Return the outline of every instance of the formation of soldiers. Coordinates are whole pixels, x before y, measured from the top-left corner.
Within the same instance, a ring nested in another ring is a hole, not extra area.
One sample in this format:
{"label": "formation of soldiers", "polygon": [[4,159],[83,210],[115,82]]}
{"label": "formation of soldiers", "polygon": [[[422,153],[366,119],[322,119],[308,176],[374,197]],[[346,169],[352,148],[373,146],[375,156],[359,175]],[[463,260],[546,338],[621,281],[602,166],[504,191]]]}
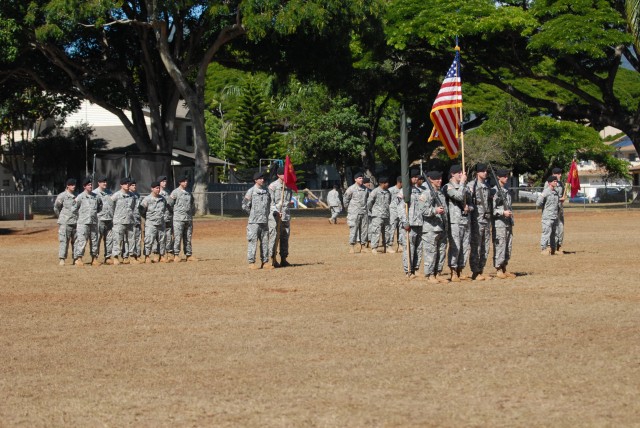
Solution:
{"label": "formation of soldiers", "polygon": [[[73,265],[82,266],[86,247],[89,242],[90,264],[96,266],[103,264],[110,265],[181,261],[180,253],[182,248],[188,262],[197,260],[192,254],[193,215],[195,211],[194,197],[187,189],[188,177],[179,178],[179,186],[170,193],[166,190],[167,176],[162,176],[150,184],[151,193],[142,199],[136,191],[136,181],[128,177],[120,180],[120,190],[114,193],[109,190],[106,176],[97,179],[98,187],[94,191],[91,177],[87,177],[82,181],[83,191],[76,195],[76,180],[72,178],[67,180],[65,190],[57,196],[54,205],[54,212],[58,218],[59,230],[59,265],[64,265],[71,247]],[[104,262],[99,261],[101,241],[104,248]],[[144,239],[142,239],[142,223],[144,219]]]}
{"label": "formation of soldiers", "polygon": [[[411,170],[411,199],[407,210],[399,176],[396,185],[389,188],[389,178],[380,177],[378,187],[372,190],[365,186],[365,177],[360,173],[354,176],[355,183],[346,190],[343,198],[347,213],[350,253],[362,252],[370,241],[371,253],[395,252],[393,244],[395,237],[403,252],[403,269],[408,278],[415,278],[420,269],[420,263],[424,262],[424,275],[429,283],[456,282],[467,280],[485,281],[492,278],[484,273],[489,256],[489,249],[493,240],[495,278],[505,279],[517,277],[506,269],[511,256],[513,236],[513,214],[510,195],[506,187],[510,173],[507,169],[496,172],[496,185],[490,189],[487,185],[487,165],[477,164],[475,179],[467,184],[467,177],[460,165],[453,165],[449,171],[449,182],[442,187],[442,171],[430,171],[424,176],[417,170]],[[464,270],[469,262],[472,275],[465,275]],[[451,275],[444,277],[445,260]]]}

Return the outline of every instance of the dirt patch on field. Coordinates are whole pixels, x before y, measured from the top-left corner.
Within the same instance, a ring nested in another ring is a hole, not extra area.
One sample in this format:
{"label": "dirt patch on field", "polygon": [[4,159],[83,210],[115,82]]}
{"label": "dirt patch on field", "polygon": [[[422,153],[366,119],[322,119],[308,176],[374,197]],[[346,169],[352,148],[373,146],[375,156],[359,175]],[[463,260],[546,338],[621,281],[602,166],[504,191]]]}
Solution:
{"label": "dirt patch on field", "polygon": [[539,254],[539,214],[526,212],[517,217],[511,269],[520,275],[516,280],[432,286],[421,279],[406,281],[402,275],[401,254],[348,254],[346,224],[329,225],[326,219],[300,218],[292,220],[290,267],[268,271],[247,270],[244,220],[202,220],[194,225],[194,254],[203,260],[193,263],[87,267],[57,266],[57,230],[53,222],[37,231],[1,235],[0,337],[3,361],[0,370],[0,419],[5,426],[97,425],[190,426],[428,426],[635,425],[640,418],[637,390],[640,383],[640,315],[637,258],[640,251],[636,230],[640,213],[623,211],[567,213],[565,256],[544,257]]}

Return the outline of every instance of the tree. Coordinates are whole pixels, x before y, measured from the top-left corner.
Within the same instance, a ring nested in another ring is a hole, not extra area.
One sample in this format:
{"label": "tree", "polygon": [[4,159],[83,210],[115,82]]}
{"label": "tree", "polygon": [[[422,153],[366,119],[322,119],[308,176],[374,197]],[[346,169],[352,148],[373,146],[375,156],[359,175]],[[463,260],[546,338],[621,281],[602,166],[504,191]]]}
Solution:
{"label": "tree", "polygon": [[[495,2],[491,0],[456,1],[440,1],[396,0],[389,10],[387,33],[391,44],[408,53],[416,54],[440,52],[451,45],[456,35],[460,35],[463,58],[463,79],[469,83],[487,83],[498,88],[540,112],[551,115],[556,118],[589,125],[598,130],[608,125],[623,130],[631,139],[640,153],[640,110],[632,95],[640,89],[640,64],[624,19],[622,2],[614,0],[591,2],[575,2],[563,0],[546,0],[511,2]],[[623,82],[634,82],[632,91],[622,90]],[[622,66],[622,57],[635,71],[625,70]]]}

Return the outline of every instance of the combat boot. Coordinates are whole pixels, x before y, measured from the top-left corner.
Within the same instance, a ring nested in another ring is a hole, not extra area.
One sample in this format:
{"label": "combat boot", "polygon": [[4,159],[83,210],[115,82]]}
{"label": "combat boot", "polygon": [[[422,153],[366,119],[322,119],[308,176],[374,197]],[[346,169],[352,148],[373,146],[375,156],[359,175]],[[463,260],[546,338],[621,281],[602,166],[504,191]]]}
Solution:
{"label": "combat boot", "polygon": [[286,257],[281,257],[281,261],[279,265],[281,267],[287,267],[292,265],[287,261]]}
{"label": "combat boot", "polygon": [[451,268],[451,272],[450,281],[453,282],[461,282],[461,280],[458,275],[457,269]]}
{"label": "combat boot", "polygon": [[169,262],[168,257],[165,252],[165,254],[159,254],[158,263],[167,263]]}
{"label": "combat boot", "polygon": [[186,258],[186,261],[189,262],[195,262],[199,260],[198,258],[192,255],[188,255]]}
{"label": "combat boot", "polygon": [[542,255],[547,256],[552,254],[551,248],[548,247],[541,251],[541,253]]}
{"label": "combat boot", "polygon": [[126,258],[123,258],[122,264],[128,265],[129,263],[130,265],[130,261],[128,257],[124,257]]}
{"label": "combat boot", "polygon": [[81,258],[76,258],[73,263],[76,266],[84,266],[84,264]]}
{"label": "combat boot", "polygon": [[389,253],[396,253],[396,250],[392,248],[388,248],[387,251]]}
{"label": "combat boot", "polygon": [[118,257],[114,257],[113,260],[113,265],[120,265],[121,263]]}
{"label": "combat boot", "polygon": [[350,247],[349,254],[354,254],[355,252],[355,246],[354,244],[350,244]]}
{"label": "combat boot", "polygon": [[140,262],[136,256],[134,256],[131,260],[130,258],[130,263],[133,264],[140,264]]}
{"label": "combat boot", "polygon": [[108,265],[112,265],[114,264],[112,259],[111,257],[107,257],[106,259],[105,257],[105,261],[104,264]]}
{"label": "combat boot", "polygon": [[59,266],[64,266],[65,264],[65,259],[61,259],[63,258],[59,259]]}
{"label": "combat boot", "polygon": [[275,268],[280,267],[280,265],[277,261],[276,257],[273,257],[272,260],[272,266]]}
{"label": "combat boot", "polygon": [[376,249],[378,248],[374,248],[371,250],[372,254],[376,255],[380,253],[381,252]]}
{"label": "combat boot", "polygon": [[472,275],[472,280],[479,281],[485,281],[487,278],[483,276],[481,272],[474,272]]}
{"label": "combat boot", "polygon": [[364,248],[369,246],[367,245],[369,244],[361,244],[358,252],[361,253],[362,253]]}
{"label": "combat boot", "polygon": [[273,263],[265,262],[263,262],[261,268],[267,270],[271,270],[275,269],[275,267]]}
{"label": "combat boot", "polygon": [[516,278],[516,275],[513,273],[507,271],[505,265],[504,267],[503,265],[501,269],[506,278],[512,279]]}
{"label": "combat boot", "polygon": [[175,263],[181,262],[181,259],[179,255],[174,255],[173,260],[174,264]]}
{"label": "combat boot", "polygon": [[258,264],[255,262],[251,263],[250,263],[248,267],[251,270],[257,270],[262,268],[262,264]]}
{"label": "combat boot", "polygon": [[448,283],[450,282],[447,278],[443,276],[441,272],[438,272],[435,276],[439,283]]}
{"label": "combat boot", "polygon": [[457,268],[457,270],[458,278],[463,281],[469,281],[470,279],[470,277],[463,273],[463,268]]}
{"label": "combat boot", "polygon": [[502,268],[498,268],[496,272],[496,278],[502,279],[506,279],[507,277],[503,271]]}
{"label": "combat boot", "polygon": [[101,264],[97,258],[98,257],[92,257],[91,265],[94,266],[100,266]]}

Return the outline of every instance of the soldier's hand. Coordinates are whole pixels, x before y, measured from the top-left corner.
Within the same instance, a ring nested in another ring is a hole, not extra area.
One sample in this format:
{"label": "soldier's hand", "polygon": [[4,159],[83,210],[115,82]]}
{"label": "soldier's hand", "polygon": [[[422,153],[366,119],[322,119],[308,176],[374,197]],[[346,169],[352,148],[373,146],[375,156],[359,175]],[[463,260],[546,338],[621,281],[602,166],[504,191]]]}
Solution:
{"label": "soldier's hand", "polygon": [[444,208],[439,206],[440,207],[436,207],[436,214],[443,214],[444,212]]}
{"label": "soldier's hand", "polygon": [[407,225],[402,228],[406,231],[410,231],[410,227],[411,226]]}
{"label": "soldier's hand", "polygon": [[512,211],[510,210],[505,210],[503,213],[505,217],[509,218],[512,217]]}
{"label": "soldier's hand", "polygon": [[467,179],[467,176],[465,172],[463,171],[461,174],[460,182],[462,183],[466,183]]}

